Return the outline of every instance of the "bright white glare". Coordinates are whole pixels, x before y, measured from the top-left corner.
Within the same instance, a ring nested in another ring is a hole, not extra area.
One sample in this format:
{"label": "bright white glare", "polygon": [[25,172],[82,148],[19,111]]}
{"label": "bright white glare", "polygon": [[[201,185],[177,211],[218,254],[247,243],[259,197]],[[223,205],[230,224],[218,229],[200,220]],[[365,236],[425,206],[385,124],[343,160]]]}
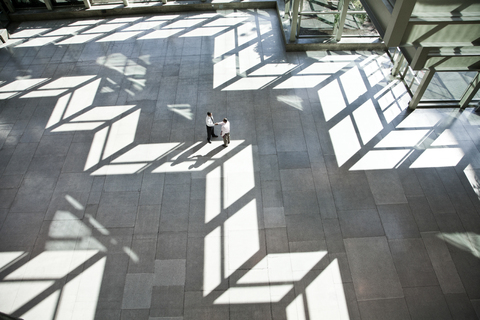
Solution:
{"label": "bright white glare", "polygon": [[117,18],[107,21],[106,23],[110,24],[111,23],[129,23],[134,22],[143,18],[139,17],[123,17],[121,18]]}
{"label": "bright white glare", "polygon": [[196,25],[205,21],[207,20],[205,19],[187,19],[183,20],[179,20],[167,25],[163,27],[164,29],[181,28],[187,28],[192,27]]}
{"label": "bright white glare", "polygon": [[236,63],[236,56],[232,55],[215,64],[214,67],[213,89],[217,88],[225,83],[229,81],[237,76]]}
{"label": "bright white glare", "polygon": [[297,96],[285,96],[279,95],[281,96],[277,96],[277,100],[295,108],[301,111],[303,110],[303,106],[302,105],[303,99]]}
{"label": "bright white glare", "polygon": [[470,163],[464,170],[464,173],[470,184],[473,190],[477,196],[480,201],[480,178],[477,174],[475,170]]}
{"label": "bright white glare", "polygon": [[60,290],[56,290],[47,297],[43,299],[38,303],[36,304],[25,313],[21,314],[22,319],[54,319],[56,307],[59,301]]}
{"label": "bright white glare", "polygon": [[447,146],[458,145],[458,142],[453,133],[450,129],[445,129],[440,135],[431,145],[432,146]]}
{"label": "bright white glare", "polygon": [[[190,152],[190,151],[194,149],[202,143],[199,141],[198,141],[184,150],[181,151],[177,154],[173,156],[170,160],[172,161],[176,161],[181,158],[184,158],[184,155],[188,155]],[[188,157],[191,158],[195,158],[192,156]],[[199,155],[197,156],[201,156],[203,155]],[[200,148],[203,149],[204,147]],[[211,145],[210,143],[209,145]],[[183,143],[182,144],[183,146]]]}
{"label": "bright white glare", "polygon": [[125,32],[121,31],[123,32],[117,32],[106,37],[100,39],[95,42],[106,42],[123,41],[127,40],[141,33],[140,31],[130,32]]}
{"label": "bright white glare", "polygon": [[349,62],[333,62],[329,63],[323,62],[317,62],[310,65],[306,68],[299,72],[300,75],[317,74],[333,74],[341,70],[349,64]]}
{"label": "bright white glare", "polygon": [[19,31],[9,35],[9,38],[13,39],[20,38],[29,38],[38,35],[47,31],[52,30],[49,28],[41,28],[37,29],[27,29]]}
{"label": "bright white glare", "polygon": [[136,131],[141,110],[137,110],[132,113],[118,120],[112,124],[110,133],[109,134],[102,160],[110,156],[119,151],[123,148],[134,142],[135,136]]}
{"label": "bright white glare", "polygon": [[179,143],[158,143],[156,144],[143,144],[135,146],[134,148],[124,153],[112,161],[112,163],[117,163],[140,162],[149,162],[153,161],[158,160],[164,157],[181,144]]}
{"label": "bright white glare", "polygon": [[74,36],[57,43],[57,45],[61,45],[78,44],[83,44],[95,39],[96,38],[101,36],[101,34],[83,34],[79,35],[76,35]]}
{"label": "bright white glare", "polygon": [[[327,252],[325,251],[319,251],[317,252],[282,253],[278,254],[269,254],[264,258],[254,267],[243,276],[238,282],[238,284],[252,284],[266,282],[264,283],[300,281],[322,258],[326,256]],[[258,278],[258,271],[264,269],[265,263],[268,267],[268,273],[264,279]]]}
{"label": "bright white glare", "polygon": [[205,224],[207,224],[221,213],[221,204],[223,196],[221,192],[222,182],[221,171],[221,167],[218,167],[206,174],[205,202]]}
{"label": "bright white glare", "polygon": [[480,237],[478,234],[471,232],[465,232],[463,233],[444,233],[436,234],[439,238],[458,248],[467,252],[480,259]]}
{"label": "bright white glare", "polygon": [[160,39],[164,39],[176,34],[184,30],[185,29],[176,29],[172,30],[156,30],[137,39],[140,40],[145,40]]}
{"label": "bright white glare", "polygon": [[[257,31],[257,27],[255,23],[253,22],[244,22],[244,23],[238,26],[237,29],[237,36],[238,46],[241,46],[253,40],[257,39],[258,36]],[[259,52],[262,50],[258,50]]]}
{"label": "bright white glare", "polygon": [[0,270],[4,269],[5,267],[10,265],[20,258],[25,253],[22,251],[13,251],[11,252],[0,252]]}
{"label": "bright white glare", "polygon": [[177,163],[172,162],[168,162],[164,163],[157,168],[152,171],[154,173],[181,172],[193,172],[202,171],[209,167],[209,166],[215,162],[212,159],[207,161],[184,161]]}
{"label": "bright white glare", "polygon": [[259,26],[260,34],[263,35],[264,35],[272,31],[272,25],[271,21],[267,20],[260,19],[259,22]]}
{"label": "bright white glare", "polygon": [[91,29],[85,31],[81,34],[90,34],[97,33],[101,34],[110,32],[127,25],[126,23],[121,23],[123,24],[105,24],[99,25]]}
{"label": "bright white glare", "polygon": [[86,26],[70,26],[68,27],[64,27],[56,29],[46,34],[42,35],[43,36],[55,36],[68,35],[72,35],[86,28]]}
{"label": "bright white glare", "polygon": [[[210,144],[206,144],[200,149],[187,157],[190,159],[194,159],[200,157],[208,157],[212,159],[220,159],[230,152],[233,151],[245,141],[243,140],[231,140],[228,148],[221,148],[220,152],[217,153],[211,156],[209,154],[214,151],[218,151],[218,147],[224,144],[222,141],[214,141]],[[172,158],[173,160],[177,158]]]}
{"label": "bright white glare", "polygon": [[66,196],[65,194],[65,199],[77,210],[84,210],[84,206],[80,203],[74,198],[71,196],[67,194]]}
{"label": "bright white glare", "polygon": [[275,303],[281,300],[289,291],[293,289],[293,285],[290,284],[286,285],[259,286],[243,287],[230,288],[214,301],[214,304],[241,304],[264,303]]}
{"label": "bright white glare", "polygon": [[368,143],[372,139],[384,128],[374,106],[370,98],[362,105],[353,111],[353,116],[362,140],[364,145]]}
{"label": "bright white glare", "polygon": [[382,110],[384,111],[385,110],[393,104],[394,104],[396,100],[391,91],[389,90],[383,95],[379,98],[377,98],[377,101],[381,109]]}
{"label": "bright white glare", "polygon": [[212,18],[219,16],[219,14],[215,13],[211,12],[213,13],[202,13],[190,15],[183,17],[186,19],[198,19],[203,18],[207,19]]}
{"label": "bright white glare", "polygon": [[224,186],[224,195],[226,195],[224,206],[225,209],[229,207],[248,192],[253,189],[255,185],[252,146],[250,145],[241,151],[227,160],[224,164],[224,175],[228,178]]}
{"label": "bright white glare", "polygon": [[54,283],[54,281],[23,281],[19,282],[0,282],[0,295],[3,299],[0,299],[0,310],[5,313],[10,314],[14,313],[18,309],[23,306],[46,290],[51,287]]}
{"label": "bright white glare", "polygon": [[461,148],[434,148],[425,150],[413,163],[409,168],[424,168],[447,167],[452,167],[456,166],[465,155]]}
{"label": "bright white glare", "polygon": [[197,28],[186,33],[180,36],[180,38],[185,37],[209,37],[221,32],[227,29],[227,27],[213,27],[209,28],[201,27],[202,28]]}
{"label": "bright white glare", "polygon": [[158,15],[145,20],[146,21],[166,21],[175,19],[179,17],[179,15]]}
{"label": "bright white glare", "polygon": [[214,57],[218,57],[223,55],[235,49],[236,45],[235,40],[235,33],[234,29],[229,31],[225,32],[215,37],[214,44]]}
{"label": "bright white glare", "polygon": [[225,244],[224,248],[225,256],[225,276],[228,277],[231,275],[254,255],[260,249],[260,245],[258,225],[257,221],[256,200],[254,199],[238,211],[225,222],[225,229],[224,233],[225,237]]}
{"label": "bright white glare", "polygon": [[357,66],[355,66],[349,70],[341,75],[340,78],[348,103],[351,104],[356,100],[362,95],[367,92],[367,90],[362,77],[359,70]]}
{"label": "bright white glare", "polygon": [[192,113],[190,104],[177,104],[173,105],[167,105],[168,110],[169,110],[178,114],[189,120],[192,120],[193,118],[193,111]]}
{"label": "bright white glare", "polygon": [[293,69],[298,66],[296,64],[286,63],[269,63],[271,64],[266,64],[261,67],[253,72],[249,73],[249,76],[264,76],[279,75],[283,75],[287,73]]}
{"label": "bright white glare", "polygon": [[40,78],[36,79],[28,79],[16,80],[4,86],[0,87],[0,92],[21,91],[26,90],[43,82],[49,79],[47,78]]}
{"label": "bright white glare", "polygon": [[[390,91],[390,89],[398,84],[399,84],[400,80],[395,80],[389,83],[381,89],[381,90],[374,94],[374,99],[377,99],[382,96],[388,91]],[[382,109],[383,111],[383,108]]]}
{"label": "bright white glare", "polygon": [[91,174],[92,176],[103,175],[120,175],[133,174],[138,172],[144,168],[147,164],[148,163],[138,163],[134,164],[121,164],[107,165],[103,166],[92,173]]}
{"label": "bright white glare", "polygon": [[287,320],[306,320],[306,319],[303,296],[304,295],[300,294],[287,306],[286,310],[286,314]]}
{"label": "bright white glare", "polygon": [[18,92],[14,92],[10,93],[0,93],[0,100],[8,99],[18,94]]}
{"label": "bright white glare", "polygon": [[374,150],[370,151],[365,155],[354,165],[350,169],[350,171],[363,170],[371,170],[392,169],[396,167],[407,155],[411,151],[407,149],[401,149],[399,150]]}
{"label": "bright white glare", "polygon": [[56,319],[73,319],[92,320],[94,319],[105,267],[107,257],[103,257],[85,270],[79,275],[66,283],[63,287],[59,305],[56,314]]}
{"label": "bright white glare", "polygon": [[94,20],[83,20],[77,21],[73,23],[69,24],[69,26],[86,25],[93,25],[98,23],[104,21],[104,19],[96,19]]}
{"label": "bright white glare", "polygon": [[50,43],[54,42],[62,38],[64,36],[58,36],[54,37],[38,37],[18,45],[16,45],[16,48],[31,47],[36,47],[43,46]]}
{"label": "bright white glare", "polygon": [[146,31],[146,30],[158,28],[160,26],[166,22],[164,21],[157,22],[151,21],[147,21],[143,22],[140,22],[133,25],[129,27],[122,30],[123,31]]}
{"label": "bright white glare", "polygon": [[[67,211],[70,216],[70,219],[60,220],[61,219],[52,221],[49,227],[49,237],[53,239],[75,239],[90,236],[91,232],[89,228],[73,214]],[[79,258],[83,259],[84,255],[78,255],[76,259],[77,261]],[[62,218],[65,218],[65,212],[61,213]]]}
{"label": "bright white glare", "polygon": [[131,248],[125,246],[122,248],[125,253],[130,259],[132,261],[135,263],[138,263],[140,260],[138,256]]}
{"label": "bright white glare", "polygon": [[40,91],[40,90],[30,92],[20,97],[21,98],[34,98],[51,97],[55,97],[63,93],[68,90],[66,89],[61,89],[57,90],[44,90]]}
{"label": "bright white glare", "polygon": [[433,127],[438,123],[444,118],[445,114],[440,111],[433,109],[416,109],[396,127],[399,128],[412,128],[429,127]]}
{"label": "bright white glare", "polygon": [[330,76],[318,75],[306,75],[302,76],[292,76],[288,78],[284,81],[272,89],[286,89],[307,88],[313,88],[317,86],[322,82]]}
{"label": "bright white glare", "polygon": [[88,131],[93,130],[104,124],[104,122],[87,122],[83,123],[69,123],[63,124],[56,128],[51,131],[53,132],[63,132],[84,131]]}
{"label": "bright white glare", "polygon": [[221,268],[222,262],[221,251],[221,231],[220,227],[217,227],[207,235],[204,240],[204,251],[203,292],[204,297],[211,293],[216,288],[221,284]]}
{"label": "bright white glare", "polygon": [[59,279],[66,276],[69,273],[74,270],[96,254],[99,251],[93,250],[66,250],[62,251],[44,251],[27,263],[21,266],[6,276],[4,280],[44,279]]}
{"label": "bright white glare", "polygon": [[318,94],[321,104],[323,113],[326,121],[330,120],[339,113],[346,108],[346,105],[344,99],[338,80],[334,78],[334,80],[318,90]]}
{"label": "bright white glare", "polygon": [[106,127],[95,133],[86,162],[84,169],[85,170],[87,170],[99,163],[101,156],[105,143],[109,129],[109,127]]}
{"label": "bright white glare", "polygon": [[107,229],[99,222],[93,217],[89,214],[87,214],[85,215],[88,220],[89,223],[102,234],[105,235],[109,235],[110,233],[108,229]]}
{"label": "bright white glare", "polygon": [[233,26],[238,24],[246,20],[248,18],[242,17],[224,17],[216,19],[215,20],[204,25],[204,27],[208,27],[229,26]]}
{"label": "bright white glare", "polygon": [[395,119],[402,111],[402,110],[397,103],[398,102],[395,102],[387,109],[383,111],[383,113],[385,120],[389,123]]}
{"label": "bright white glare", "polygon": [[374,148],[395,148],[410,147],[414,147],[421,143],[430,131],[431,130],[399,130],[395,131],[392,131],[385,136]]}
{"label": "bright white glare", "polygon": [[53,89],[69,88],[73,88],[82,84],[96,77],[97,76],[91,75],[87,76],[72,76],[62,77],[47,84],[39,88],[40,90]]}
{"label": "bright white glare", "polygon": [[260,53],[261,51],[258,43],[255,43],[242,50],[238,53],[239,67],[239,72],[240,74],[245,72],[263,62],[262,61],[259,51]]}
{"label": "bright white glare", "polygon": [[275,77],[249,77],[245,78],[242,78],[238,80],[232,84],[221,90],[224,91],[238,91],[255,90],[259,90],[261,89],[277,78]]}
{"label": "bright white glare", "polygon": [[382,81],[384,81],[386,78],[381,69],[378,70],[372,74],[368,75],[367,78],[371,87],[373,87]]}
{"label": "bright white glare", "polygon": [[346,162],[357,152],[361,149],[360,143],[359,142],[350,116],[347,116],[333,127],[329,131],[331,140],[334,150],[337,161],[338,166],[340,167]]}
{"label": "bright white glare", "polygon": [[305,291],[308,308],[308,311],[310,319],[335,319],[348,320],[350,319],[341,277],[340,270],[337,259],[334,259],[307,287]]}
{"label": "bright white glare", "polygon": [[134,105],[121,105],[117,106],[108,106],[96,107],[88,111],[73,119],[72,121],[78,122],[81,121],[106,121],[111,120],[120,115],[130,110],[136,106]]}
{"label": "bright white glare", "polygon": [[98,79],[89,83],[78,89],[74,92],[67,109],[64,116],[64,119],[73,115],[79,112],[92,105],[97,91],[101,81],[101,79]]}
{"label": "bright white glare", "polygon": [[[355,55],[348,54],[344,55],[328,55],[318,60],[325,62],[332,61],[334,62],[337,61],[353,61],[362,57],[361,55]],[[307,51],[307,56],[309,56],[309,54]]]}

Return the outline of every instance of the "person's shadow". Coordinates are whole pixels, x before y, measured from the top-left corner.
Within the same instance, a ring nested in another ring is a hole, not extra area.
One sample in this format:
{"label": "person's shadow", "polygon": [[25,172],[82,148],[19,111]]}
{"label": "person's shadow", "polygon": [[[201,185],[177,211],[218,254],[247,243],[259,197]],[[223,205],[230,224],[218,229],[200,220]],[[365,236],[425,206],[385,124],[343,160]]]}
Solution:
{"label": "person's shadow", "polygon": [[[215,155],[222,151],[224,149],[223,145],[220,145],[206,154],[207,155],[197,155],[193,158],[196,158],[196,162],[193,164],[189,166],[189,169],[199,168],[200,167],[213,157]],[[206,143],[202,144],[205,145]]]}

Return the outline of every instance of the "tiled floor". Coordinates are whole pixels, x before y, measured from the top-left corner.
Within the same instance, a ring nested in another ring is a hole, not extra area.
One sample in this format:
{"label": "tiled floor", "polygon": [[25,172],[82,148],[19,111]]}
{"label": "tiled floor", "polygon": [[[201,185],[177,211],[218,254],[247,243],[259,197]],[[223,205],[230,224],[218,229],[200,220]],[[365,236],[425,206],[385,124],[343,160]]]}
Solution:
{"label": "tiled floor", "polygon": [[[368,52],[326,52],[284,53],[278,21],[274,10],[246,10],[159,16],[126,17],[83,21],[23,22],[0,53],[0,311],[29,319],[186,319],[367,319],[476,319],[480,313],[480,117],[470,110],[432,109],[407,112],[408,95],[402,83],[388,78],[390,63],[385,55]],[[217,122],[228,116],[232,127],[230,147],[223,148],[219,137],[211,144],[206,144],[205,112],[212,111]]]}

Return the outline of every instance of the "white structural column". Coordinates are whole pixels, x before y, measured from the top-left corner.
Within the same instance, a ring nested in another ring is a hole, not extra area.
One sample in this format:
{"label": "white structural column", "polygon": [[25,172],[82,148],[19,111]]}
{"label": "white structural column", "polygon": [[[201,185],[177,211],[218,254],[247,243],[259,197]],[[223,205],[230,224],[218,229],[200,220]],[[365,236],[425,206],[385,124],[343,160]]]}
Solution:
{"label": "white structural column", "polygon": [[15,12],[14,6],[13,5],[11,1],[12,0],[3,0],[4,3],[9,11],[10,12],[12,13]]}
{"label": "white structural column", "polygon": [[86,9],[90,9],[91,8],[91,4],[89,0],[83,0],[84,4]]}
{"label": "white structural column", "polygon": [[476,76],[474,78],[467,88],[462,97],[460,103],[460,107],[461,109],[465,109],[476,94],[480,88],[480,72],[477,72]]}
{"label": "white structural column", "polygon": [[401,43],[401,41],[406,30],[414,7],[417,0],[397,0],[394,7],[391,17],[391,19],[386,29],[384,38],[385,44],[389,47],[398,47]]}
{"label": "white structural column", "polygon": [[428,69],[422,79],[419,85],[410,102],[409,103],[409,108],[412,109],[416,109],[416,108],[428,86],[436,71],[432,69]]}
{"label": "white structural column", "polygon": [[405,58],[404,56],[400,51],[396,58],[394,62],[394,66],[393,66],[391,71],[391,75],[395,77],[399,74],[401,68],[405,60]]}
{"label": "white structural column", "polygon": [[340,41],[341,40],[345,22],[350,0],[340,0],[338,3],[340,13],[339,20],[335,25],[335,30],[334,30],[336,41]]}
{"label": "white structural column", "polygon": [[46,6],[48,10],[53,10],[53,8],[51,0],[44,0]]}
{"label": "white structural column", "polygon": [[293,5],[293,11],[291,23],[290,38],[290,42],[295,42],[296,40],[297,31],[299,14],[299,8],[301,1],[299,0],[294,0]]}

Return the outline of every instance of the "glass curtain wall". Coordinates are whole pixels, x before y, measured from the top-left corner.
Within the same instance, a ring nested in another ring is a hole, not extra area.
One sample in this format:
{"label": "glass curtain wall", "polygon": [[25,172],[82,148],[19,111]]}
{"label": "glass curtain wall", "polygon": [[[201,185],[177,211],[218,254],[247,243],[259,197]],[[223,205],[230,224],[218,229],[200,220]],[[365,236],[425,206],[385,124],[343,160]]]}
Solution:
{"label": "glass curtain wall", "polygon": [[[369,18],[360,1],[361,0],[341,0],[337,1],[323,0],[300,0],[298,18],[297,38],[323,38],[332,39],[351,36],[356,37],[378,37],[379,35]],[[286,0],[285,5],[285,9],[286,13],[290,13],[289,18],[292,14],[293,0]],[[348,6],[346,15],[344,21],[342,21],[342,9],[344,5]],[[343,26],[342,30],[337,30]]]}

